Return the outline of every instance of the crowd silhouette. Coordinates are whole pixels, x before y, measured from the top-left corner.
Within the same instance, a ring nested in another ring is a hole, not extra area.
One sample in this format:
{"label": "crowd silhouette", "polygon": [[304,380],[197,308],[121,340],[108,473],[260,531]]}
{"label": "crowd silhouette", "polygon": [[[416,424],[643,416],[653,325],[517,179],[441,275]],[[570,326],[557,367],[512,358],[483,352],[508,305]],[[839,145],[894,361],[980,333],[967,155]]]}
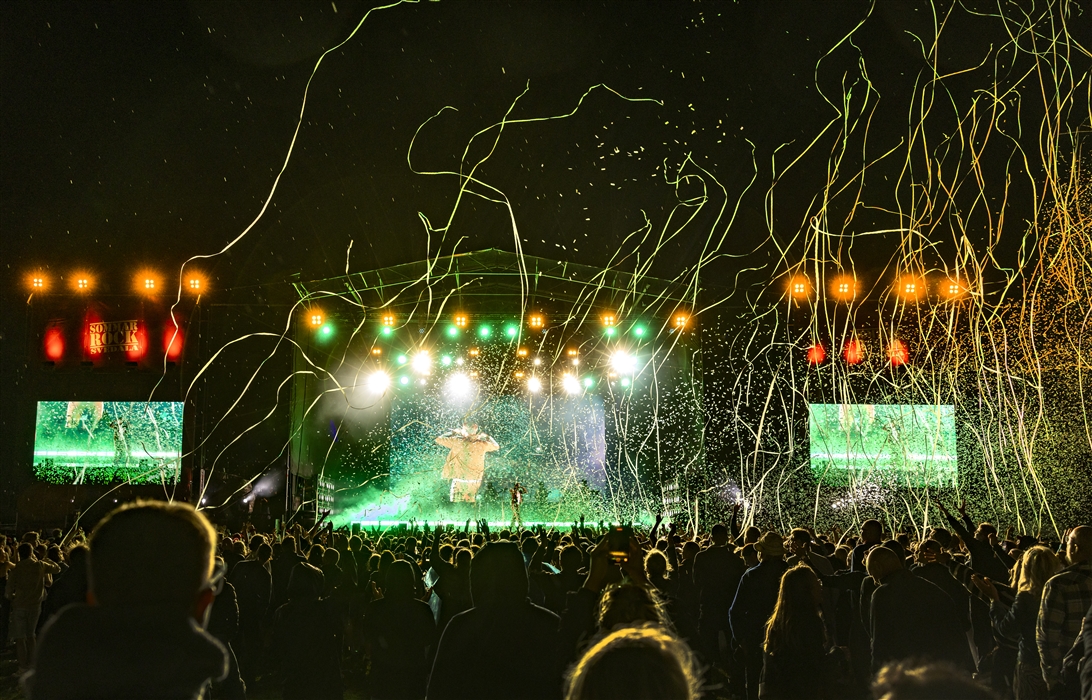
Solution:
{"label": "crowd silhouette", "polygon": [[941,506],[935,526],[916,532],[890,532],[871,519],[844,533],[797,528],[787,532],[738,527],[738,508],[729,522],[696,534],[674,524],[626,528],[622,545],[604,523],[494,530],[484,521],[435,526],[423,523],[349,531],[295,524],[280,532],[219,532],[189,505],[139,501],[114,510],[87,536],[80,530],[26,533],[0,542],[0,571],[4,578],[3,639],[16,652],[23,689],[29,698],[246,698],[248,694],[313,700],[354,696],[388,699],[525,698],[531,699],[718,698],[773,700],[804,698],[983,698],[1029,700],[1092,699],[1092,526],[1072,527],[1060,538],[1015,533],[973,521],[962,503],[955,514]]}

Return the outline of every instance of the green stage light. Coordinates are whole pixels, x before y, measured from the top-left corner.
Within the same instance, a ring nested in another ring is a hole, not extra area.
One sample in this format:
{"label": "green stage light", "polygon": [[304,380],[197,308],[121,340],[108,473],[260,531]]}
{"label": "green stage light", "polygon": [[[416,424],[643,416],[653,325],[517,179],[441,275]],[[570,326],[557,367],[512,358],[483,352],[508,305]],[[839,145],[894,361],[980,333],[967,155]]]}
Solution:
{"label": "green stage light", "polygon": [[401,354],[397,356],[396,360],[398,364],[402,365],[406,364],[407,360],[407,357],[403,354]]}
{"label": "green stage light", "polygon": [[409,384],[411,379],[407,376],[400,376],[398,381],[400,385],[405,386]]}
{"label": "green stage light", "polygon": [[510,338],[515,338],[518,333],[518,328],[514,325],[510,324],[506,326],[505,331],[506,335]]}
{"label": "green stage light", "polygon": [[384,336],[391,336],[393,332],[392,328],[388,326],[384,326],[381,330],[381,334]]}
{"label": "green stage light", "polygon": [[586,388],[592,388],[594,385],[594,380],[590,377],[585,377],[583,380],[583,386]]}
{"label": "green stage light", "polygon": [[333,327],[329,324],[325,324],[321,326],[318,332],[321,338],[325,339],[330,338],[333,334]]}
{"label": "green stage light", "polygon": [[454,325],[448,327],[446,332],[448,336],[454,338],[458,336],[460,331],[458,327]]}
{"label": "green stage light", "polygon": [[445,366],[450,366],[452,363],[452,357],[449,355],[443,355],[441,358],[441,364]]}
{"label": "green stage light", "polygon": [[635,325],[632,330],[633,335],[640,337],[644,337],[646,330],[643,326],[639,325]]}
{"label": "green stage light", "polygon": [[620,381],[621,386],[625,388],[629,387],[631,383],[630,379],[626,377],[622,377]]}
{"label": "green stage light", "polygon": [[614,336],[616,331],[615,327],[611,326],[607,326],[605,330],[605,334],[609,337],[613,337]]}
{"label": "green stage light", "polygon": [[479,329],[478,333],[480,337],[484,339],[489,337],[492,331],[491,327],[487,325],[482,325]]}

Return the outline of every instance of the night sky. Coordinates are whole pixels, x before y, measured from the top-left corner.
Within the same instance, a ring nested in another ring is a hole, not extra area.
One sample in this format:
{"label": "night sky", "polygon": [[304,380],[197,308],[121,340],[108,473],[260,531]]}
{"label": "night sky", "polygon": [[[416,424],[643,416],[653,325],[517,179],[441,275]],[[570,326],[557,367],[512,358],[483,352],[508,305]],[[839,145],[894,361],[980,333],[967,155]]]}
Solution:
{"label": "night sky", "polygon": [[[498,247],[549,258],[603,266],[622,250],[624,270],[651,259],[650,274],[671,278],[686,272],[706,253],[706,279],[729,295],[737,284],[761,286],[814,253],[811,221],[825,229],[822,256],[875,283],[896,272],[908,254],[928,269],[950,269],[964,233],[988,275],[1014,265],[1034,210],[1028,177],[1041,173],[1037,139],[1044,106],[1040,79],[1012,49],[1003,23],[977,13],[997,4],[892,2],[423,2],[374,11],[352,39],[326,57],[314,75],[294,151],[263,218],[228,253],[195,264],[210,276],[210,298],[258,300],[284,296],[289,275],[312,279],[422,259],[426,256]],[[18,388],[26,358],[23,276],[40,268],[56,279],[82,267],[94,271],[101,293],[127,293],[136,270],[149,265],[172,277],[187,258],[219,252],[257,217],[289,152],[308,78],[322,52],[347,38],[372,4],[348,0],[325,2],[194,0],[187,2],[0,2],[0,221],[3,279],[3,386]],[[474,175],[503,193],[513,208],[518,234],[505,206],[470,194],[461,200],[447,230],[460,184],[455,176],[419,173],[465,169],[490,154]],[[995,127],[1012,135],[983,143],[970,126],[992,107]],[[935,197],[934,173],[954,188],[947,201],[922,205],[918,181]],[[514,124],[473,137],[503,118],[538,119],[571,113],[588,93],[573,117]],[[897,231],[914,211],[921,236]],[[1087,70],[1087,57],[1074,56],[1074,71]],[[999,101],[981,99],[1000,83]]]}

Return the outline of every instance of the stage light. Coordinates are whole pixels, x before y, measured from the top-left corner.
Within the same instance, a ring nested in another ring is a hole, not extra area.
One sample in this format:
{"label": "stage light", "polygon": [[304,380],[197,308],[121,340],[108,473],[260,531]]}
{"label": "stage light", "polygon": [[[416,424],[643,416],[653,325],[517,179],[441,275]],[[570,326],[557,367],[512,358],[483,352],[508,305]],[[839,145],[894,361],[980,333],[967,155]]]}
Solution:
{"label": "stage light", "polygon": [[374,356],[380,356],[382,353],[382,349],[379,347],[375,347],[371,348],[371,354]]}
{"label": "stage light", "polygon": [[457,357],[455,360],[455,364],[458,366],[463,366],[465,362],[465,360],[461,357]]}
{"label": "stage light", "polygon": [[633,335],[640,338],[644,336],[646,331],[645,327],[641,325],[635,325],[632,330]]}
{"label": "stage light", "polygon": [[542,388],[542,382],[538,377],[532,376],[527,381],[527,389],[532,393],[539,393]]}
{"label": "stage light", "polygon": [[543,360],[539,357],[535,357],[532,361],[533,366],[541,366]]}
{"label": "stage light", "polygon": [[451,355],[443,355],[441,358],[441,364],[446,367],[451,365],[453,361]]}
{"label": "stage light", "polygon": [[319,329],[319,333],[322,338],[326,339],[330,338],[333,334],[333,327],[329,324],[325,324]]}
{"label": "stage light", "polygon": [[537,330],[544,328],[545,320],[544,315],[537,313],[529,315],[528,324],[530,328]]}
{"label": "stage light", "polygon": [[518,328],[514,325],[510,324],[505,327],[505,334],[510,338],[515,338],[518,334]]}
{"label": "stage light", "polygon": [[382,371],[376,371],[367,377],[367,387],[370,392],[376,394],[382,394],[388,389],[391,383],[390,375]]}
{"label": "stage light", "polygon": [[80,272],[75,274],[72,280],[72,286],[75,291],[79,293],[87,293],[94,287],[94,279],[87,273]]}
{"label": "stage light", "polygon": [[863,361],[865,356],[865,351],[864,344],[855,338],[846,342],[843,353],[845,361],[849,364],[857,364]]}
{"label": "stage light", "polygon": [[458,336],[460,331],[459,327],[457,325],[453,325],[448,327],[446,332],[448,336],[454,338]]}
{"label": "stage light", "polygon": [[525,375],[526,374],[522,371],[516,371],[514,374],[515,378],[520,379],[522,379]]}
{"label": "stage light", "polygon": [[823,345],[818,342],[814,342],[807,350],[806,358],[808,363],[814,365],[821,364],[826,358],[826,351]]}
{"label": "stage light", "polygon": [[685,329],[689,323],[689,315],[682,312],[677,312],[673,318],[673,324],[676,329],[681,330]]}
{"label": "stage light", "polygon": [[562,387],[568,394],[576,394],[581,393],[582,389],[579,380],[573,375],[567,373],[562,376]]}
{"label": "stage light", "polygon": [[454,315],[454,324],[456,327],[461,329],[466,327],[468,324],[468,315],[461,313]]}
{"label": "stage light", "polygon": [[908,362],[909,358],[908,348],[904,342],[898,339],[894,339],[889,345],[888,350],[888,356],[892,366],[900,366],[904,365]]}
{"label": "stage light", "polygon": [[856,295],[856,280],[850,276],[842,276],[835,278],[831,285],[831,292],[834,297],[841,300],[848,300],[853,299]]}
{"label": "stage light", "polygon": [[620,381],[620,385],[624,388],[628,388],[631,384],[631,380],[627,377],[623,377]]}
{"label": "stage light", "polygon": [[467,354],[471,357],[477,357],[480,355],[480,351],[478,347],[469,348]]}
{"label": "stage light", "polygon": [[33,273],[27,276],[26,281],[27,285],[32,292],[44,292],[48,287],[48,283],[49,281],[45,274],[39,272],[37,273]]}
{"label": "stage light", "polygon": [[492,330],[489,325],[482,325],[478,331],[478,335],[483,339],[487,339],[491,334]]}
{"label": "stage light", "polygon": [[142,270],[134,277],[134,286],[136,293],[148,296],[156,294],[161,285],[161,280],[158,274],[150,270]]}
{"label": "stage light", "polygon": [[517,348],[517,356],[521,358],[526,358],[529,353],[528,349],[523,347]]}
{"label": "stage light", "polygon": [[591,377],[585,377],[582,382],[584,387],[589,389],[594,386],[594,379]]}
{"label": "stage light", "polygon": [[957,279],[950,279],[940,284],[941,288],[946,296],[951,299],[954,299],[962,296],[966,290],[963,284]]}
{"label": "stage light", "polygon": [[399,383],[403,386],[407,386],[410,382],[410,378],[404,375],[399,377]]}
{"label": "stage light", "polygon": [[421,351],[414,355],[411,364],[412,369],[419,374],[427,374],[430,372],[432,363],[430,355],[427,351]]}
{"label": "stage light", "polygon": [[473,383],[468,375],[458,372],[451,375],[446,383],[448,393],[454,397],[459,398],[465,397],[472,393],[473,387]]}
{"label": "stage light", "polygon": [[612,326],[610,326],[605,329],[605,333],[608,337],[612,337],[614,336],[616,332],[616,328]]}
{"label": "stage light", "polygon": [[811,288],[811,281],[805,276],[801,275],[797,275],[790,280],[789,287],[789,291],[792,296],[796,298],[805,298],[810,294]]}
{"label": "stage light", "polygon": [[896,291],[907,301],[916,301],[921,295],[924,290],[925,285],[919,278],[912,276],[903,276],[897,283]]}
{"label": "stage light", "polygon": [[384,326],[381,330],[381,334],[384,336],[388,337],[392,335],[393,331],[392,327]]}
{"label": "stage light", "polygon": [[638,361],[636,357],[623,350],[618,350],[611,357],[611,367],[620,374],[631,374],[636,370]]}
{"label": "stage light", "polygon": [[571,364],[575,366],[579,365],[579,351],[575,348],[569,348],[566,352]]}
{"label": "stage light", "polygon": [[396,362],[400,365],[405,365],[408,360],[405,354],[399,354],[396,358]]}
{"label": "stage light", "polygon": [[311,326],[316,327],[322,326],[324,321],[324,317],[322,313],[317,311],[313,311],[309,313],[309,318]]}
{"label": "stage light", "polygon": [[44,351],[48,360],[55,362],[61,360],[64,354],[64,337],[62,329],[56,326],[52,326],[46,329],[44,340]]}
{"label": "stage light", "polygon": [[382,315],[381,320],[383,326],[389,328],[395,326],[395,317],[391,312],[387,312]]}
{"label": "stage light", "polygon": [[199,272],[190,272],[182,282],[182,287],[189,294],[202,294],[207,286],[205,276]]}
{"label": "stage light", "polygon": [[614,313],[608,312],[602,316],[602,322],[604,326],[609,328],[616,325],[617,319]]}

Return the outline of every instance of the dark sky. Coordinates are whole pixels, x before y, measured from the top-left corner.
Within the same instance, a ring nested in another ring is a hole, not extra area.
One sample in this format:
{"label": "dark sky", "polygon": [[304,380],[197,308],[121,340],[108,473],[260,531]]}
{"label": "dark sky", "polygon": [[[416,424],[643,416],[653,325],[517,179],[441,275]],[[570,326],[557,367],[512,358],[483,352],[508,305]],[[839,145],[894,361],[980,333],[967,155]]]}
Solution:
{"label": "dark sky", "polygon": [[[707,240],[725,238],[724,252],[734,256],[759,249],[750,263],[777,266],[777,241],[788,246],[815,213],[843,133],[836,106],[856,119],[836,188],[848,187],[827,208],[830,231],[847,235],[898,225],[881,210],[896,207],[894,182],[904,168],[914,87],[926,65],[914,36],[933,37],[934,10],[926,3],[792,3],[579,3],[427,2],[374,12],[352,41],[326,58],[315,77],[293,157],[264,218],[228,256],[205,265],[221,288],[282,280],[295,271],[310,279],[344,271],[349,241],[355,270],[420,259],[429,248],[420,213],[440,228],[455,204],[456,178],[412,174],[406,150],[419,125],[446,106],[452,106],[419,134],[413,163],[421,170],[454,170],[473,133],[496,122],[529,84],[512,117],[531,118],[568,113],[587,89],[602,82],[625,96],[662,100],[636,103],[596,89],[572,118],[509,126],[479,175],[510,198],[526,253],[602,265],[649,216],[654,234],[640,252],[657,255],[656,273],[672,276],[695,262]],[[6,272],[15,276],[42,265],[58,276],[87,265],[114,291],[124,291],[135,268],[148,264],[173,273],[186,257],[218,251],[256,217],[286,156],[308,77],[320,53],[345,38],[369,7],[362,2],[3,2],[1,218]],[[504,207],[472,197],[462,200],[448,236],[432,235],[431,252],[514,246],[511,224]],[[963,10],[948,18],[941,68],[963,69],[990,54],[990,27]],[[945,83],[952,105],[938,107],[939,131],[954,124],[978,85],[993,82],[981,72]],[[672,206],[707,189],[711,200],[683,233],[656,243]],[[900,252],[898,235],[858,247],[856,265],[880,271]],[[869,170],[866,203],[846,225],[859,191],[852,177],[891,148],[897,152]],[[668,182],[688,155],[708,172],[676,189]],[[469,161],[486,154],[493,132],[468,149]],[[715,215],[726,203],[729,215],[740,202],[733,226]]]}

